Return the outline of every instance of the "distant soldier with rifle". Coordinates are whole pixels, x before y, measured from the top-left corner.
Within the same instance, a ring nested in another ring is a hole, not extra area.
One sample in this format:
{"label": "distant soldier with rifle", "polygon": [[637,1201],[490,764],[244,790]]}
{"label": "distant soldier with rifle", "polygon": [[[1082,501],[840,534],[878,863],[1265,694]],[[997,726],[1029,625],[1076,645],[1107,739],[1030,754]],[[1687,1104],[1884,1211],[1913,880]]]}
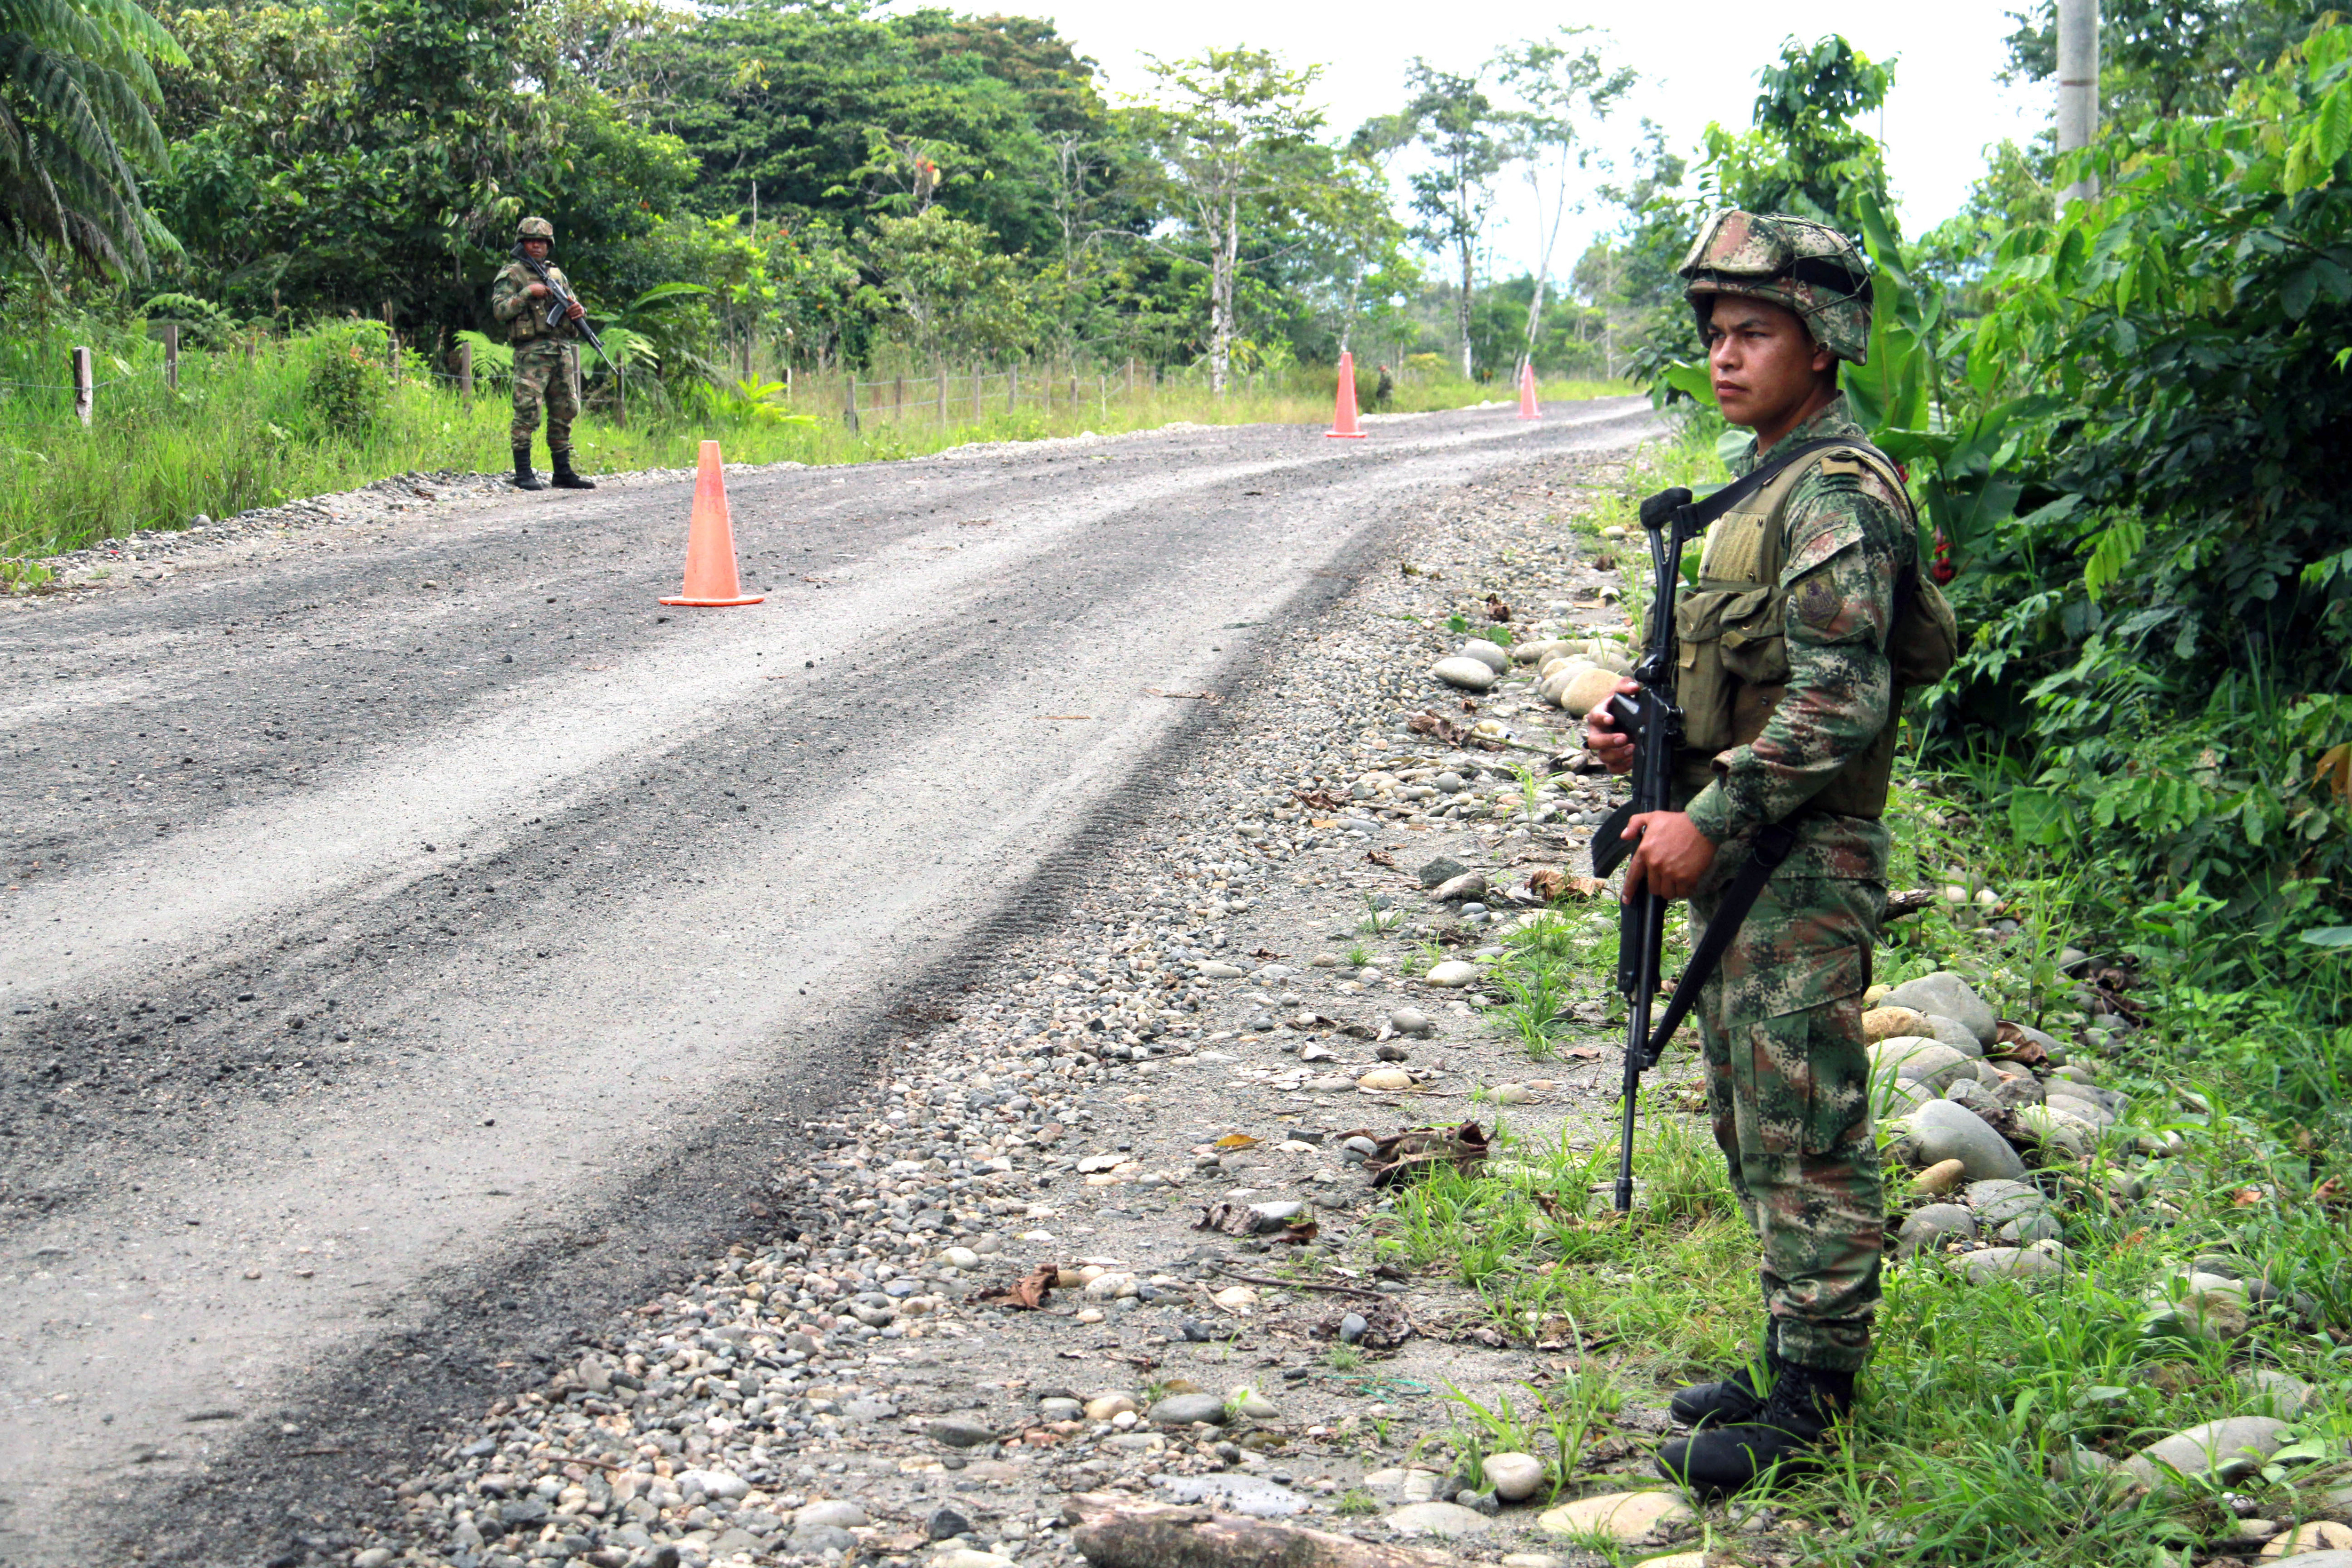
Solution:
{"label": "distant soldier with rifle", "polygon": [[[1728,1492],[1813,1463],[1833,1424],[1850,1409],[1878,1300],[1885,1211],[1861,1016],[1884,900],[1891,835],[1883,822],[1904,687],[1937,679],[1955,652],[1951,612],[1921,573],[1916,522],[1900,474],[1852,419],[1838,384],[1838,362],[1864,363],[1871,314],[1870,277],[1851,242],[1830,227],[1791,217],[1732,211],[1713,218],[1681,267],[1724,417],[1756,433],[1731,485],[1703,501],[1674,489],[1643,504],[1659,586],[1643,666],[1587,719],[1586,743],[1613,773],[1636,772],[1635,799],[1595,837],[1598,867],[1629,857],[1622,984],[1634,1006],[1625,1077],[1627,1157],[1637,1076],[1687,1012],[1698,1016],[1714,1127],[1738,1200],[1762,1244],[1763,1367],[1681,1391],[1672,1413],[1697,1431],[1661,1449],[1660,1470],[1702,1492]],[[1648,1029],[1665,900],[1689,898],[1699,936],[1659,1029]],[[1696,589],[1675,599],[1682,543],[1703,537]],[[1620,1208],[1631,1204],[1630,1165],[1621,1168]]]}
{"label": "distant soldier with rifle", "polygon": [[511,441],[517,489],[537,491],[546,488],[531,469],[531,445],[544,404],[553,484],[558,488],[592,490],[595,486],[572,469],[571,429],[578,415],[576,341],[582,332],[585,310],[572,294],[565,275],[548,260],[555,231],[547,219],[530,216],[518,224],[514,258],[499,273],[492,289],[493,314],[507,326],[513,349]]}

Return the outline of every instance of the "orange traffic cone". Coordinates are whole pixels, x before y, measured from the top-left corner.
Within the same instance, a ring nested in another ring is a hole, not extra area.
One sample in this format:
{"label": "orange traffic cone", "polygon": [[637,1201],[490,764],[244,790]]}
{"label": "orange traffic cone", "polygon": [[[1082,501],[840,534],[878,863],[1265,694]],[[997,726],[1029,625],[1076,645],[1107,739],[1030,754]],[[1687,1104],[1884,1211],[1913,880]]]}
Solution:
{"label": "orange traffic cone", "polygon": [[1359,425],[1352,357],[1351,352],[1343,351],[1339,357],[1334,425],[1326,436],[1330,438],[1367,438],[1367,434]]}
{"label": "orange traffic cone", "polygon": [[1519,385],[1520,402],[1518,417],[1523,420],[1534,420],[1542,418],[1537,399],[1537,392],[1531,360],[1523,360]]}
{"label": "orange traffic cone", "polygon": [[739,576],[719,441],[704,440],[700,445],[683,586],[679,595],[661,597],[664,605],[718,607],[761,603],[764,595],[742,594]]}

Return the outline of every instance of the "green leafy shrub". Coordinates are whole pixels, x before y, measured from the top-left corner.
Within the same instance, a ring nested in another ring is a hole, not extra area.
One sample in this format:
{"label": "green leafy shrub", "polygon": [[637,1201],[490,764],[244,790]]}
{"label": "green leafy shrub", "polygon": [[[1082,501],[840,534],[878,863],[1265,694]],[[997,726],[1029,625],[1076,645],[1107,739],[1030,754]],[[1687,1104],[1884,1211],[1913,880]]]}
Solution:
{"label": "green leafy shrub", "polygon": [[306,413],[320,431],[366,431],[377,426],[391,408],[393,384],[386,359],[386,330],[377,322],[353,322],[321,331],[310,342],[304,384]]}

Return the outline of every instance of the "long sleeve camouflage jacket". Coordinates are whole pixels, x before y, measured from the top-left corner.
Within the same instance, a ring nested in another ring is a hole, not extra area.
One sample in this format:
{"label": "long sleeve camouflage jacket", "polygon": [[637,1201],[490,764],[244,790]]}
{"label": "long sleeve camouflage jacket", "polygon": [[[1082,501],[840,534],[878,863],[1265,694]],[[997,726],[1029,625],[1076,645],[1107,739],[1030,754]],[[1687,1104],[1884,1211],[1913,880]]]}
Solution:
{"label": "long sleeve camouflage jacket", "polygon": [[[1861,474],[1812,472],[1801,481],[1786,510],[1785,631],[1790,670],[1786,693],[1757,739],[1717,754],[1715,778],[1685,806],[1694,825],[1721,850],[1706,881],[1719,886],[1745,861],[1754,831],[1768,823],[1791,817],[1893,721],[1891,668],[1885,649],[1900,571],[1916,551],[1908,502],[1866,468]],[[1788,874],[1883,881],[1891,837],[1880,820],[1812,811],[1794,817],[1799,841],[1786,867]],[[1831,437],[1865,438],[1841,395],[1780,439],[1790,444]],[[1733,469],[1743,476],[1759,461],[1752,443]]]}

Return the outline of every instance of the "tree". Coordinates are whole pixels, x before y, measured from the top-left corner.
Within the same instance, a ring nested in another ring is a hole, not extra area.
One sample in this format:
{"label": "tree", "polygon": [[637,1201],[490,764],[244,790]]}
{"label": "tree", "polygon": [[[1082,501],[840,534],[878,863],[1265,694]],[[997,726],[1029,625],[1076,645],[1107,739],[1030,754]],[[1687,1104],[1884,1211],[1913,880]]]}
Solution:
{"label": "tree", "polygon": [[[2102,119],[2132,122],[2151,115],[2161,118],[2220,113],[2236,89],[2305,37],[2335,6],[2314,0],[2100,0],[2100,93]],[[2001,80],[2042,83],[2056,76],[2055,0],[2045,0],[2028,12],[2009,14],[2017,26],[2006,41],[2010,58]]]}
{"label": "tree", "polygon": [[60,253],[95,270],[146,275],[152,244],[169,249],[176,243],[143,205],[137,171],[164,166],[168,150],[150,109],[161,97],[152,62],[183,63],[185,58],[168,33],[133,0],[0,0],[0,236],[37,267],[46,252]]}
{"label": "tree", "polygon": [[1506,162],[1507,148],[1499,134],[1504,123],[1483,87],[1484,70],[1466,76],[1439,71],[1417,57],[1406,73],[1413,95],[1407,111],[1433,166],[1414,173],[1409,181],[1412,211],[1422,219],[1417,234],[1433,248],[1454,250],[1460,284],[1455,307],[1459,354],[1465,378],[1474,376],[1473,304],[1476,245],[1493,202],[1492,182]]}
{"label": "tree", "polygon": [[1244,241],[1252,231],[1277,227],[1325,198],[1315,176],[1329,173],[1331,159],[1315,140],[1324,117],[1304,96],[1321,73],[1318,67],[1290,70],[1273,52],[1245,47],[1212,48],[1198,56],[1171,62],[1148,57],[1158,96],[1136,109],[1133,123],[1156,155],[1168,204],[1181,212],[1210,276],[1208,353],[1212,389],[1222,395],[1227,385],[1235,335],[1236,282],[1244,264]]}
{"label": "tree", "polygon": [[881,216],[871,226],[864,244],[866,261],[877,279],[869,305],[877,315],[900,321],[909,328],[914,346],[935,360],[947,353],[999,353],[1027,346],[1034,331],[1032,299],[1021,259],[997,251],[986,231],[931,206],[913,217]]}
{"label": "tree", "polygon": [[1531,363],[1540,335],[1542,315],[1556,243],[1569,205],[1571,183],[1587,163],[1581,124],[1601,121],[1639,77],[1630,67],[1608,65],[1597,42],[1579,44],[1592,29],[1566,25],[1559,29],[1559,40],[1532,40],[1499,54],[1496,64],[1518,105],[1507,116],[1507,156],[1522,167],[1534,204],[1537,229],[1537,259],[1526,319],[1524,353]]}
{"label": "tree", "polygon": [[154,198],[189,247],[188,268],[206,275],[194,289],[251,310],[299,306],[370,313],[389,303],[404,329],[478,325],[488,278],[509,251],[514,221],[530,211],[552,219],[567,272],[593,291],[611,247],[650,233],[678,203],[694,166],[677,141],[649,132],[568,64],[562,10],[526,9],[519,0],[358,0],[345,17],[323,9],[264,5],[179,14],[191,63],[166,79],[174,121],[187,127]]}
{"label": "tree", "polygon": [[1706,156],[1698,174],[1702,190],[1711,190],[1721,205],[1807,216],[1859,237],[1865,198],[1882,208],[1890,204],[1882,152],[1878,140],[1853,125],[1856,117],[1882,107],[1893,81],[1892,66],[1875,63],[1834,34],[1808,47],[1792,38],[1784,44],[1778,61],[1762,68],[1749,131],[1737,137],[1714,123],[1705,132]]}

